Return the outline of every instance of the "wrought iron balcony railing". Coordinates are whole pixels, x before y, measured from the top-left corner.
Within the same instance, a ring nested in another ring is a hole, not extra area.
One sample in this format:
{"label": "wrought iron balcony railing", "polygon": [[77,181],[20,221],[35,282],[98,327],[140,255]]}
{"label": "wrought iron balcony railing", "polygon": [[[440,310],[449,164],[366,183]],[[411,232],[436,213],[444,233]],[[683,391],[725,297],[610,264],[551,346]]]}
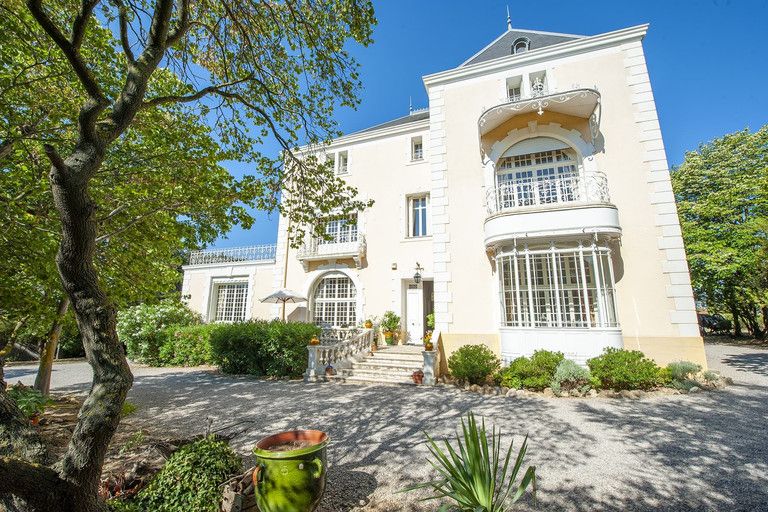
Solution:
{"label": "wrought iron balcony railing", "polygon": [[270,245],[262,245],[220,249],[212,249],[195,251],[191,252],[188,265],[201,265],[223,263],[229,263],[255,261],[274,261],[276,253],[276,245],[272,244]]}
{"label": "wrought iron balcony railing", "polygon": [[489,215],[511,210],[527,207],[549,206],[567,203],[586,203],[591,202],[610,203],[606,176],[600,172],[582,175],[572,174],[551,178],[537,179],[533,178],[507,181],[503,182],[487,192],[486,199],[486,204]]}
{"label": "wrought iron balcony railing", "polygon": [[348,233],[337,236],[331,240],[315,237],[310,238],[298,251],[298,258],[304,262],[312,260],[317,260],[348,257],[353,258],[359,267],[366,253],[366,243],[364,234],[354,233]]}

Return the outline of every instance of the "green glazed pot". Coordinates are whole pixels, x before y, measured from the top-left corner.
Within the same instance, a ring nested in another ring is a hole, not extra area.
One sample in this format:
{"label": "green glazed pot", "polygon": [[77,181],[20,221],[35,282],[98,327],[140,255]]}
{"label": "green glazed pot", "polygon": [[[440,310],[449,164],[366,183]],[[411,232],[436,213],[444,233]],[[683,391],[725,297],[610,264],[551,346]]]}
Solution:
{"label": "green glazed pot", "polygon": [[[327,470],[327,458],[326,449],[329,439],[325,432],[314,430],[299,430],[283,432],[261,439],[254,448],[257,462],[253,475],[255,498],[260,512],[311,512],[318,506],[324,492]],[[284,451],[269,450],[273,447],[296,442],[307,442],[310,446]]]}

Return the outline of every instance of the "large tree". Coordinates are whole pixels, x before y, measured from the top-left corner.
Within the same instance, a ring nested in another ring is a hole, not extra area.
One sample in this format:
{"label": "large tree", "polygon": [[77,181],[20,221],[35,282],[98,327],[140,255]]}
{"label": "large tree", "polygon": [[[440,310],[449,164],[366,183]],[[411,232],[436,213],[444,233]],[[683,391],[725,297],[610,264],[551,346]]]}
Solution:
{"label": "large tree", "polygon": [[[43,0],[28,0],[26,7],[56,49],[55,58],[67,63],[67,73],[76,77],[86,99],[76,105],[76,136],[72,145],[52,137],[44,145],[52,197],[61,226],[56,265],[66,295],[72,303],[94,378],[65,456],[53,470],[13,458],[0,459],[0,492],[13,494],[26,500],[31,509],[92,511],[106,508],[97,498],[98,482],[107,446],[118,425],[121,406],[133,380],[115,331],[115,308],[105,292],[96,261],[101,218],[112,213],[101,210],[92,187],[120,138],[130,137],[143,116],[160,115],[182,104],[209,118],[220,145],[239,160],[253,163],[260,173],[253,183],[258,189],[257,206],[270,211],[279,208],[291,220],[296,238],[302,235],[302,227],[318,215],[332,211],[347,214],[367,206],[354,198],[356,191],[334,176],[329,168],[311,159],[299,159],[293,152],[298,143],[318,145],[337,135],[332,113],[337,105],[356,106],[359,82],[355,63],[345,48],[350,41],[368,45],[374,20],[370,2],[353,0],[277,1],[235,0],[214,1],[170,0],[61,0],[43,4]],[[119,62],[105,65],[84,50],[100,25],[112,28],[109,46],[119,48]],[[182,83],[171,92],[161,92],[156,85],[166,69],[173,71]],[[261,143],[271,136],[285,151],[273,158],[260,152]],[[129,184],[130,171],[118,163],[114,170],[116,183]],[[5,0],[12,15],[22,9],[15,0]],[[17,129],[20,134],[34,121],[28,119]],[[122,70],[112,84],[115,66]],[[23,66],[18,67],[19,76],[25,76]],[[62,109],[74,108],[62,101]]]}
{"label": "large tree", "polygon": [[674,170],[672,178],[694,289],[711,310],[730,313],[733,319],[735,335],[740,335],[740,325],[745,324],[752,336],[764,339],[768,325],[768,208],[768,125],[755,132],[745,130],[726,135],[701,146],[695,151],[686,153],[684,163]]}
{"label": "large tree", "polygon": [[[141,301],[152,300],[175,289],[180,277],[178,270],[184,252],[208,243],[237,223],[249,228],[252,219],[243,206],[254,206],[260,187],[251,177],[236,181],[219,163],[235,156],[218,145],[203,118],[184,104],[169,104],[163,109],[148,109],[139,113],[131,128],[107,150],[103,165],[90,184],[89,191],[100,209],[95,265],[112,302],[118,307]],[[47,394],[53,357],[69,302],[62,289],[54,261],[59,239],[58,218],[52,204],[43,144],[54,138],[63,146],[73,147],[77,139],[77,102],[87,99],[65,60],[55,58],[59,51],[25,8],[12,12],[5,6],[1,7],[9,19],[0,35],[0,53],[7,59],[0,67],[0,142],[0,225],[7,227],[0,234],[0,321],[3,341],[13,337],[40,342],[41,363],[35,386]],[[111,31],[95,25],[81,50],[104,69],[110,84],[117,84],[123,72],[117,48],[110,46]],[[151,84],[151,94],[169,94],[184,86],[173,72],[161,69]],[[35,118],[34,126],[18,127],[27,118]],[[72,108],[60,108],[63,97]]]}

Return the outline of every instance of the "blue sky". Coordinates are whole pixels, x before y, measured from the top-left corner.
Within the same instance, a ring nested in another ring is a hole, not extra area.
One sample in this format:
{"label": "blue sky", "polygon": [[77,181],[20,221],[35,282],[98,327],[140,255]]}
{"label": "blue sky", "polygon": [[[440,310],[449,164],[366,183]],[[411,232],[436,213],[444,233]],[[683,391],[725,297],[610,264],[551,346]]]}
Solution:
{"label": "blue sky", "polygon": [[[592,35],[644,23],[651,23],[644,47],[669,162],[673,166],[682,162],[685,152],[721,135],[748,127],[753,130],[768,123],[768,37],[768,1],[713,0],[705,1],[660,0],[637,2],[593,0],[589,2],[518,2],[509,4],[514,28]],[[364,87],[359,110],[338,110],[336,117],[343,132],[355,131],[407,114],[410,96],[416,108],[428,106],[421,76],[455,67],[506,30],[506,1],[387,0],[375,2],[378,23],[374,33],[374,44],[366,48],[354,48],[353,53],[361,64]],[[219,247],[272,243],[276,240],[277,218],[256,211],[256,223],[249,231],[236,229],[214,244]],[[241,165],[231,164],[228,169],[235,175],[250,171]],[[277,153],[277,147],[266,146],[263,151]]]}

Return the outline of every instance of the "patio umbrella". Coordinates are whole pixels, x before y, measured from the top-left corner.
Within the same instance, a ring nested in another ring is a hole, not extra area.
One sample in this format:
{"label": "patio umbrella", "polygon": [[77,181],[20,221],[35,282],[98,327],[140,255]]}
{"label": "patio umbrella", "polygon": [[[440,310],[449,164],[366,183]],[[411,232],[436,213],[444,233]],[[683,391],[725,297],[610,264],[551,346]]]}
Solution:
{"label": "patio umbrella", "polygon": [[284,288],[276,291],[260,301],[263,303],[282,303],[282,320],[285,321],[285,304],[288,302],[297,303],[302,302],[306,302],[307,298],[296,292]]}

